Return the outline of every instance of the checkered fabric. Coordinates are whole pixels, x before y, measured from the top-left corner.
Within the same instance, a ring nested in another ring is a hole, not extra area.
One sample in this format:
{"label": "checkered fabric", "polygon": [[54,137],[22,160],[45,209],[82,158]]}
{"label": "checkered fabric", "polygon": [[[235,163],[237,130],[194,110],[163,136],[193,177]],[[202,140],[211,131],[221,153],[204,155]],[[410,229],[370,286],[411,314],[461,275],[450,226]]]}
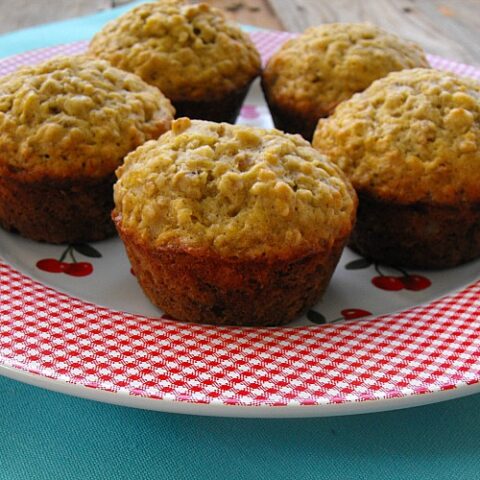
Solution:
{"label": "checkered fabric", "polygon": [[[480,281],[451,296],[395,314],[337,324],[292,328],[232,328],[180,323],[166,319],[152,319],[99,307],[58,292],[34,281],[0,260],[0,365],[62,382],[134,396],[202,404],[252,406],[323,405],[410,396],[457,388],[480,382]],[[85,49],[85,42],[80,42],[26,53],[0,61],[0,74],[6,74],[20,65],[31,64],[60,53],[79,53]],[[272,32],[257,32],[252,35],[264,57],[268,57],[291,34]],[[480,79],[480,70],[436,57],[429,56],[433,66]]]}

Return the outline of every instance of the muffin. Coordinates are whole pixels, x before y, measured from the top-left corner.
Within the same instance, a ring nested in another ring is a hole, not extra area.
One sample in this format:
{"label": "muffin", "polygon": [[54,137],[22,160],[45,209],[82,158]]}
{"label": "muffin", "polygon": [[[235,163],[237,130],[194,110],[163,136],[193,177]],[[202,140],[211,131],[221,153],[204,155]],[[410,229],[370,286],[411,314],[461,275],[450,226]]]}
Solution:
{"label": "muffin", "polygon": [[458,265],[480,255],[480,85],[474,81],[431,69],[414,69],[393,73],[373,83],[368,89],[340,105],[332,116],[319,122],[313,141],[314,147],[327,154],[340,166],[351,180],[359,196],[359,208],[356,226],[351,239],[352,246],[363,255],[383,263],[420,268],[440,268]]}
{"label": "muffin", "polygon": [[107,62],[79,56],[75,57],[58,57],[32,67],[26,67],[0,79],[0,225],[31,239],[55,243],[71,243],[99,240],[116,233],[110,215],[113,206],[113,193],[114,173],[126,154],[147,140],[156,138],[169,128],[174,111],[169,101],[157,89],[146,84],[137,76],[112,67]]}
{"label": "muffin", "polygon": [[385,76],[390,72],[417,67],[429,67],[424,53],[420,47],[369,24],[337,24],[327,24],[307,29],[302,35],[286,42],[269,60],[262,75],[262,86],[276,127],[289,133],[300,133],[307,141],[311,139],[319,118],[326,117],[331,114],[339,103],[351,97],[354,93],[362,91],[375,80]]}
{"label": "muffin", "polygon": [[328,283],[352,228],[357,202],[355,192],[341,171],[299,136],[286,135],[279,131],[201,121],[182,118],[173,122],[172,130],[155,141],[148,142],[127,157],[123,166],[117,170],[118,180],[114,188],[115,207],[113,217],[140,285],[153,303],[178,320],[218,324],[253,325],[277,325],[291,321],[319,299]]}
{"label": "muffin", "polygon": [[176,109],[178,118],[184,116],[208,120],[235,122],[251,83],[260,73],[260,57],[248,35],[244,34],[237,26],[227,21],[221,11],[206,4],[186,5],[182,1],[164,0],[139,6],[107,24],[92,40],[89,49],[90,54],[108,61],[117,67],[137,74],[148,83],[157,87],[171,100]]}

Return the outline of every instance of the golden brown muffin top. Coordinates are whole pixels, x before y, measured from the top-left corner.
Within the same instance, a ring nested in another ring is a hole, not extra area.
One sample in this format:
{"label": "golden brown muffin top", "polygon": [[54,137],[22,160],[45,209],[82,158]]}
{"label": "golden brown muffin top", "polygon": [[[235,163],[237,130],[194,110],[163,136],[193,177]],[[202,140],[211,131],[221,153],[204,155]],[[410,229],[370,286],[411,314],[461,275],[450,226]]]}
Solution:
{"label": "golden brown muffin top", "polygon": [[448,204],[465,201],[480,202],[480,85],[472,80],[458,77],[454,74],[430,69],[416,69],[408,71],[396,72],[375,82],[366,90],[340,105],[332,116],[319,122],[312,144],[322,152],[329,155],[347,174],[357,190],[369,192],[379,198],[402,203],[425,202]]}
{"label": "golden brown muffin top", "polygon": [[127,157],[123,166],[117,170],[118,180],[114,188],[116,212],[124,229],[135,232],[142,240],[155,247],[167,247],[198,248],[228,256],[258,257],[263,254],[285,256],[304,251],[310,252],[331,244],[335,239],[350,233],[356,206],[356,196],[349,182],[339,169],[298,135],[288,135],[279,131],[192,120],[183,117],[172,124],[172,130],[155,141],[148,142]]}
{"label": "golden brown muffin top", "polygon": [[206,4],[185,5],[182,1],[165,0],[141,5],[107,24],[92,40],[89,50],[91,54],[107,60],[117,67],[136,73],[148,83],[157,86],[168,97],[174,101],[215,99],[247,85],[260,72],[260,57],[248,35],[244,34],[237,26],[227,21],[221,11]]}
{"label": "golden brown muffin top", "polygon": [[68,57],[57,57],[32,67],[26,67],[0,79],[0,166],[16,174],[37,177],[69,178],[73,176],[100,177],[114,172],[125,155],[147,140],[157,137],[168,129],[174,113],[173,107],[158,89],[148,85],[138,77],[113,67],[106,62],[81,56]]}
{"label": "golden brown muffin top", "polygon": [[429,66],[423,51],[419,46],[398,37],[370,24],[340,23],[333,23],[307,29],[303,34],[286,42],[270,59],[262,75],[270,96],[276,102],[286,108],[290,108],[319,118],[332,112],[338,103],[365,89],[375,80],[385,76],[390,72],[409,68]]}

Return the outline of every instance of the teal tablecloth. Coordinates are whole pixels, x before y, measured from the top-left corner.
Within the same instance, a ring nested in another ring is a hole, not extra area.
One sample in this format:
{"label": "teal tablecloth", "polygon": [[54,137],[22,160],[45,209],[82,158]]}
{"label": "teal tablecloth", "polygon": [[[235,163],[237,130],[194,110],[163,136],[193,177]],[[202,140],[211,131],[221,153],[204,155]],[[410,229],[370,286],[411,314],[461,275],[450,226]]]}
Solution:
{"label": "teal tablecloth", "polygon": [[385,413],[332,418],[275,420],[210,418],[152,412],[108,405],[49,392],[0,378],[0,480],[110,480],[158,479],[189,480],[328,480],[334,479],[405,480],[474,480],[480,478],[480,395],[429,406]]}
{"label": "teal tablecloth", "polygon": [[[223,479],[307,480],[340,479],[471,480],[480,479],[480,395],[429,406],[394,412],[359,416],[293,420],[228,419],[174,415],[123,408],[70,397],[38,389],[0,377],[0,480],[143,479]],[[0,37],[0,58],[30,49],[88,38],[106,22],[130,6],[90,16],[17,32]]]}

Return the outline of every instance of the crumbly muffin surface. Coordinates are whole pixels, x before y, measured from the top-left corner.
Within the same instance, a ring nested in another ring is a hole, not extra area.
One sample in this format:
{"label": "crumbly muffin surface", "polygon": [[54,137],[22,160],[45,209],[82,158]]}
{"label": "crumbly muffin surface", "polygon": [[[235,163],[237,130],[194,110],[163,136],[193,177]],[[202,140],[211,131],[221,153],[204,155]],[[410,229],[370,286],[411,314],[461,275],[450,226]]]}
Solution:
{"label": "crumbly muffin surface", "polygon": [[168,99],[157,89],[148,85],[136,76],[113,67],[105,61],[92,59],[82,56],[57,57],[38,65],[23,68],[0,79],[0,168],[7,168],[11,173],[40,177],[45,176],[60,179],[75,176],[99,178],[114,171],[126,154],[147,140],[157,137],[169,127],[174,111]]}
{"label": "crumbly muffin surface", "polygon": [[480,202],[480,85],[472,80],[458,77],[454,74],[430,69],[415,69],[409,71],[395,72],[375,82],[366,90],[340,105],[332,116],[319,122],[314,138],[313,145],[322,152],[329,155],[347,174],[356,189],[372,194],[377,198],[401,203],[430,202],[442,204],[455,204],[459,202]]}
{"label": "crumbly muffin surface", "polygon": [[90,45],[90,54],[107,60],[117,67],[136,73],[148,83],[156,86],[173,101],[221,98],[225,94],[246,86],[260,71],[260,57],[249,37],[236,26],[226,20],[222,12],[206,4],[185,5],[183,1],[163,0],[142,5],[128,12],[119,18],[108,23],[105,28],[94,37]]}
{"label": "crumbly muffin surface", "polygon": [[116,215],[121,217],[122,228],[135,231],[145,241],[158,247],[175,246],[201,248],[228,256],[256,257],[266,253],[282,255],[286,252],[310,251],[331,245],[335,239],[348,233],[351,228],[356,205],[356,196],[351,186],[337,167],[316,151],[299,136],[286,135],[278,131],[191,120],[183,118],[172,123],[172,130],[156,141],[150,141],[126,157],[124,165],[117,170],[118,180],[114,188]]}
{"label": "crumbly muffin surface", "polygon": [[262,76],[272,98],[281,105],[319,117],[331,112],[338,103],[365,89],[375,80],[384,76],[393,71],[417,67],[428,67],[428,63],[422,50],[418,45],[404,40],[379,28],[369,24],[337,23],[308,28],[302,35],[286,42],[270,59]]}

